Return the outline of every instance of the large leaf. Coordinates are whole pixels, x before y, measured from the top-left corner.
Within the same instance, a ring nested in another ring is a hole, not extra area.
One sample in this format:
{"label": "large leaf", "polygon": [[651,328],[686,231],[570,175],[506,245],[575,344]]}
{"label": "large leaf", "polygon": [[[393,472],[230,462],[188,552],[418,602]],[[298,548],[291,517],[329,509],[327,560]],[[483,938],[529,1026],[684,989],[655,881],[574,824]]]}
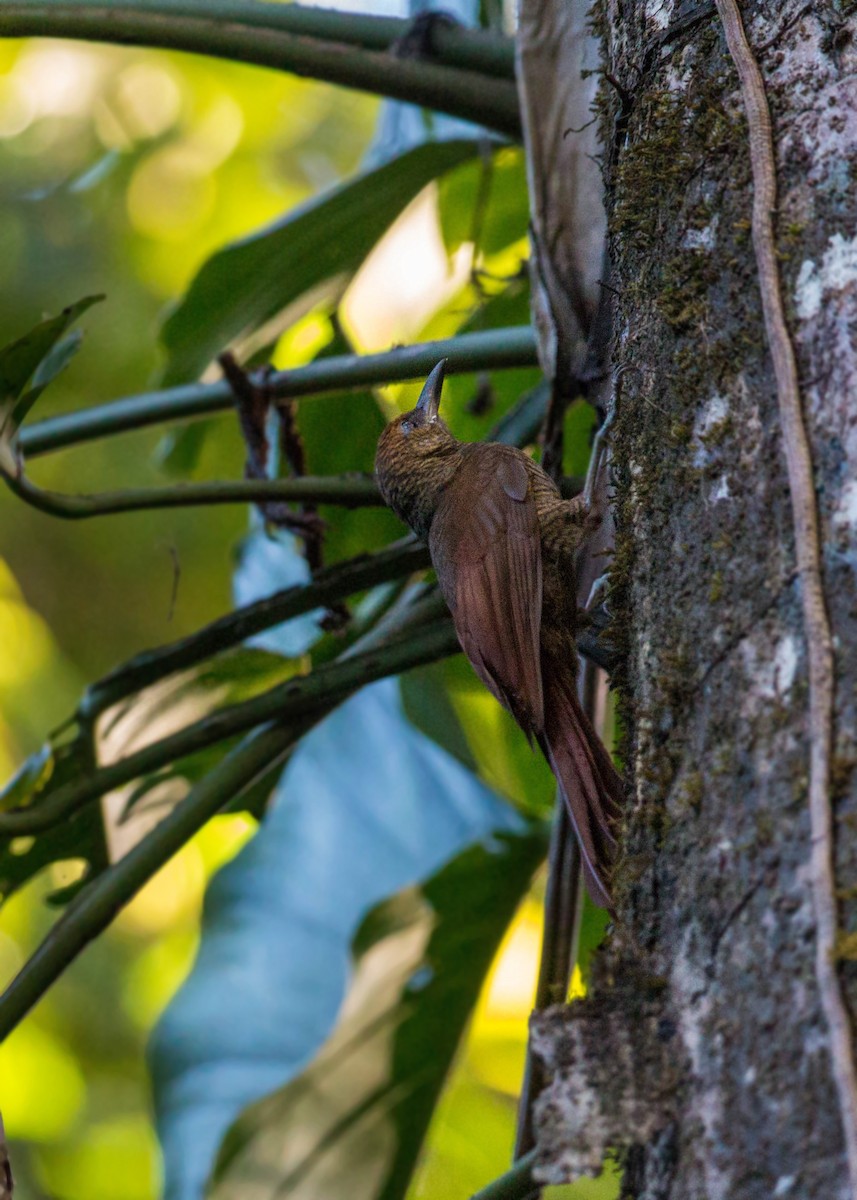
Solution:
{"label": "large leaf", "polygon": [[243,1200],[269,1200],[285,1194],[295,1200],[348,1195],[349,1200],[400,1200],[405,1195],[439,1093],[494,954],[544,850],[544,838],[534,830],[469,847],[421,887],[408,889],[373,910],[356,937],[354,973],[342,1014],[332,1037],[304,1075],[245,1112],[225,1140],[210,1195],[220,1200],[240,1195]]}
{"label": "large leaf", "polygon": [[404,208],[430,182],[477,153],[478,143],[472,140],[451,140],[424,144],[290,212],[284,219],[245,239],[220,250],[201,267],[188,292],[163,325],[162,340],[168,356],[164,383],[173,384],[196,378],[221,349],[288,309],[293,320],[325,298],[334,304],[371,249]]}
{"label": "large leaf", "polygon": [[315,1054],[331,1030],[345,990],[351,939],[361,919],[376,902],[426,877],[464,847],[498,832],[523,832],[524,822],[455,760],[407,723],[394,680],[365,688],[302,740],[284,774],[272,810],[256,837],[214,881],[208,892],[200,954],[191,977],[166,1013],[153,1042],[152,1061],[158,1122],[164,1151],[168,1200],[199,1198],[223,1134],[244,1107],[292,1079]]}
{"label": "large leaf", "polygon": [[464,242],[475,240],[477,251],[490,255],[527,236],[529,212],[524,151],[520,148],[508,147],[474,162],[467,163],[446,175],[440,185],[438,207],[441,231],[447,250],[451,254]]}

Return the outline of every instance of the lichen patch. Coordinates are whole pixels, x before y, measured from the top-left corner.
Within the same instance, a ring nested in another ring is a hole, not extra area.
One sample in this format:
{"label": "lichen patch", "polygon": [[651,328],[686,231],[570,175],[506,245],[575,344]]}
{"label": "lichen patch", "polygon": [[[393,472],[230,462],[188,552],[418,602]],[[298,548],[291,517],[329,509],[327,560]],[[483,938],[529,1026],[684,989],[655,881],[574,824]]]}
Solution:
{"label": "lichen patch", "polygon": [[820,311],[826,293],[842,291],[857,284],[857,237],[847,238],[837,232],[830,239],[819,265],[808,259],[802,263],[795,285],[795,305],[798,316],[803,320],[813,320]]}

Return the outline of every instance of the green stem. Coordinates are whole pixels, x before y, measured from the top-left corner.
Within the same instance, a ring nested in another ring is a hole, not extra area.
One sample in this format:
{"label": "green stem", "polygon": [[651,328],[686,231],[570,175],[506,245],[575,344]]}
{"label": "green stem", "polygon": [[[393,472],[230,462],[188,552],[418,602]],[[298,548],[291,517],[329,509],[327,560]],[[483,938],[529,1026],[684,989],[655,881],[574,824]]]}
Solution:
{"label": "green stem", "polygon": [[78,710],[79,719],[89,722],[109,707],[170,673],[191,667],[214,655],[237,645],[248,638],[295,617],[332,604],[358,592],[426,568],[430,565],[428,549],[413,538],[407,538],[376,553],[363,556],[323,569],[308,584],[294,586],[230,613],[204,627],[194,634],[170,644],[143,652],[89,687]]}
{"label": "green stem", "polygon": [[127,512],[206,505],[280,501],[297,501],[333,504],[349,508],[382,505],[383,501],[373,480],[367,477],[319,477],[305,476],[291,479],[226,481],[206,483],[192,483],[142,489],[132,489],[88,495],[69,495],[41,489],[23,475],[13,476],[0,471],[9,488],[29,505],[48,514],[65,519],[80,519]]}
{"label": "green stem", "polygon": [[390,644],[340,659],[305,676],[295,677],[247,701],[220,710],[57,791],[50,799],[28,808],[0,813],[0,836],[27,836],[43,832],[80,809],[84,804],[135,779],[148,775],[199,751],[273,720],[303,719],[309,711],[318,720],[353,692],[369,683],[439,659],[459,651],[459,644],[450,620],[443,620]]}
{"label": "green stem", "polygon": [[[443,358],[447,359],[447,374],[537,365],[536,338],[530,325],[469,333],[371,355],[343,355],[318,360],[299,368],[275,373],[266,380],[266,387],[275,398],[299,398],[422,378]],[[28,458],[91,440],[170,421],[201,417],[235,408],[234,394],[226,380],[210,384],[192,384],[129,397],[73,413],[60,415],[21,428],[18,442]],[[0,28],[3,8],[0,0]]]}
{"label": "green stem", "polygon": [[518,99],[514,82],[476,72],[365,48],[339,40],[334,42],[259,26],[228,22],[218,15],[174,15],[169,10],[151,11],[136,4],[94,4],[71,0],[28,0],[24,3],[0,2],[0,37],[62,37],[181,50],[267,67],[428,107],[472,121],[517,139],[521,132]]}
{"label": "green stem", "polygon": [[510,1170],[473,1196],[471,1200],[522,1200],[531,1195],[538,1185],[534,1183],[532,1172],[536,1161],[536,1151],[533,1150],[515,1163]]}
{"label": "green stem", "polygon": [[227,754],[147,836],[120,860],[91,882],[74,900],[0,998],[0,1040],[4,1039],[91,940],[98,936],[132,897],[208,820],[246,790],[255,781],[282,759],[307,726],[306,718],[301,725],[272,724],[258,730]]}
{"label": "green stem", "polygon": [[[412,23],[409,19],[353,13],[292,3],[286,4],[261,3],[254,0],[114,0],[107,4],[103,0],[43,0],[36,6],[31,0],[26,9],[41,11],[73,8],[98,12],[102,19],[113,19],[116,11],[129,10],[164,21],[186,18],[257,28],[382,51],[389,50],[412,29]],[[512,39],[483,30],[467,28],[450,22],[439,21],[432,28],[427,56],[446,65],[489,74],[512,80],[515,76],[514,43]],[[0,7],[21,10],[22,4]]]}

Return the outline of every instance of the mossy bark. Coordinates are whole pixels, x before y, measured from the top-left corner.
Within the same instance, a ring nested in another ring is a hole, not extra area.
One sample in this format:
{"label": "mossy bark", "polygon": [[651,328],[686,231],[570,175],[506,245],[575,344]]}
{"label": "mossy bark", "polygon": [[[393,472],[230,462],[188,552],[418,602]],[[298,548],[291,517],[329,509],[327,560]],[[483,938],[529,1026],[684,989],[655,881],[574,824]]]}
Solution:
{"label": "mossy bark", "polygon": [[[848,1196],[842,1130],[814,967],[814,914],[809,872],[807,667],[788,484],[775,386],[765,337],[750,226],[752,195],[747,129],[736,75],[713,4],[666,0],[601,0],[592,16],[602,40],[606,74],[599,95],[615,314],[613,366],[624,367],[612,446],[617,536],[609,605],[623,653],[616,683],[631,796],[616,881],[619,921],[599,959],[588,999],[537,1021],[536,1040],[555,1077],[540,1105],[540,1171],[555,1182],[594,1168],[606,1150],[621,1155],[627,1195],[648,1200],[757,1200]],[[789,3],[740,5],[763,74],[774,123],[779,195],[776,233],[791,333],[796,347],[824,542],[824,584],[837,649],[833,792],[844,983],[853,1009],[857,1007],[857,472],[857,120],[853,98],[857,52],[855,4]]]}

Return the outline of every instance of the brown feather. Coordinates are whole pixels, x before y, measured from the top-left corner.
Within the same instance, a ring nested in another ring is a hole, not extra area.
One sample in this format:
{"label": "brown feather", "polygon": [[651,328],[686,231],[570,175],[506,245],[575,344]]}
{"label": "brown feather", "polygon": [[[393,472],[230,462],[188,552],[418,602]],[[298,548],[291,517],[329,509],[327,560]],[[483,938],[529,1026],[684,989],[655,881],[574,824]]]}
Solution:
{"label": "brown feather", "polygon": [[624,793],[620,777],[578,700],[574,679],[562,663],[552,664],[544,663],[546,725],[542,747],[561,788],[572,824],[579,840],[586,883],[593,900],[604,907],[612,908],[608,873],[616,854],[615,825],[620,816]]}
{"label": "brown feather", "polygon": [[540,734],[544,724],[544,702],[541,676],[540,633],[542,601],[542,572],[538,517],[525,466],[503,446],[487,444],[472,447],[441,499],[431,526],[429,545],[441,589],[451,610],[461,645],[483,682],[511,712],[529,735]]}

